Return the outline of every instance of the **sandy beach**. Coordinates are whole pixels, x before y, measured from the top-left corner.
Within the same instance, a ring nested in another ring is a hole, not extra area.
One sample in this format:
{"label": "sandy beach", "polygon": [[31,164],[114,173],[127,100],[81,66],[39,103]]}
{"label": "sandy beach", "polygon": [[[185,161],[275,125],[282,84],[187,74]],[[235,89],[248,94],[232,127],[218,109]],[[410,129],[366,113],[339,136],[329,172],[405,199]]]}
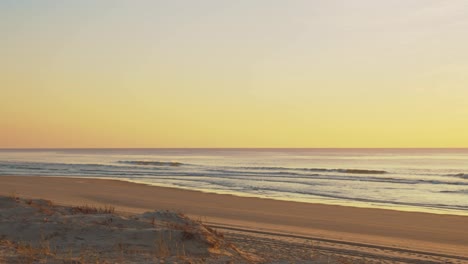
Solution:
{"label": "sandy beach", "polygon": [[376,209],[357,208],[331,205],[313,204],[215,194],[170,188],[151,186],[114,180],[54,177],[1,176],[0,180],[0,196],[16,195],[21,197],[47,199],[61,205],[82,205],[87,204],[99,206],[112,205],[118,211],[131,214],[157,210],[169,210],[181,212],[193,218],[198,219],[227,232],[248,232],[272,236],[295,238],[308,238],[342,246],[366,248],[366,244],[374,250],[386,250],[399,249],[406,254],[428,253],[435,257],[452,256],[460,257],[459,261],[468,261],[468,217],[451,215],[444,215]]}
{"label": "sandy beach", "polygon": [[330,1],[43,1],[26,0],[22,1],[0,1],[0,27],[4,36],[0,50],[0,217],[0,264],[163,264],[440,264],[468,264],[468,106],[468,48],[468,0]]}

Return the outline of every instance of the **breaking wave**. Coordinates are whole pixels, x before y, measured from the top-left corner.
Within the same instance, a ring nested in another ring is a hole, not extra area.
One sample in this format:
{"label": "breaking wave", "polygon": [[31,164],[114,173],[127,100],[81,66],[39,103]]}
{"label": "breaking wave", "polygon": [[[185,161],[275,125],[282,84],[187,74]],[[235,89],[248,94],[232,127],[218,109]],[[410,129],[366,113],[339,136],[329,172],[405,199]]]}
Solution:
{"label": "breaking wave", "polygon": [[468,179],[468,174],[464,173],[460,173],[456,174],[448,174],[445,176],[458,177],[456,178]]}
{"label": "breaking wave", "polygon": [[461,194],[468,194],[468,189],[464,189],[460,190],[449,190],[439,191],[442,193],[446,193]]}
{"label": "breaking wave", "polygon": [[[259,167],[251,166],[249,167],[230,167],[231,169],[235,169],[261,171],[286,171],[285,174],[295,174],[290,171],[305,172],[333,172],[355,174],[385,174],[389,172],[382,170],[353,169],[337,169],[315,168],[302,168],[280,167],[269,167],[261,166]],[[125,164],[147,166],[170,166],[175,167],[187,165],[194,165],[190,164],[173,161],[158,161],[136,160],[121,160],[116,163]]]}
{"label": "breaking wave", "polygon": [[322,172],[337,172],[341,173],[360,174],[385,174],[389,172],[382,170],[377,170],[355,169],[336,169],[314,168],[297,168],[277,167],[242,167],[243,169],[256,170],[286,170],[301,171]]}
{"label": "breaking wave", "polygon": [[130,160],[128,161],[118,161],[118,163],[127,164],[137,165],[150,166],[177,166],[188,165],[180,162],[173,162],[157,161],[153,161],[135,160]]}

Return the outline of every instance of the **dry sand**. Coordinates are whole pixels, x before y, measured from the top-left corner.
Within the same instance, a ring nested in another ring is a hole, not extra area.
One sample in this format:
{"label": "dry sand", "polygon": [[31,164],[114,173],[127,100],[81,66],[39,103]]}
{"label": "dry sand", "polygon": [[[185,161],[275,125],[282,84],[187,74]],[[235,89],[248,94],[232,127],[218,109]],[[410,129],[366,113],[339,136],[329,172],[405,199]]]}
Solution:
{"label": "dry sand", "polygon": [[[268,255],[260,249],[262,244],[266,251],[289,252],[300,249],[301,245],[310,244],[304,251],[313,247],[333,253],[355,256],[373,257],[395,261],[419,263],[437,263],[447,261],[455,263],[468,263],[468,217],[376,209],[357,208],[331,205],[313,204],[205,193],[171,188],[158,187],[113,180],[49,177],[0,176],[0,195],[11,195],[15,193],[22,197],[48,199],[63,205],[77,205],[90,204],[98,206],[111,205],[119,211],[135,214],[155,210],[173,210],[182,212],[192,217],[198,218],[225,232],[228,238],[239,243],[242,250],[250,251],[268,260]],[[245,242],[248,236],[262,242],[254,245]]]}

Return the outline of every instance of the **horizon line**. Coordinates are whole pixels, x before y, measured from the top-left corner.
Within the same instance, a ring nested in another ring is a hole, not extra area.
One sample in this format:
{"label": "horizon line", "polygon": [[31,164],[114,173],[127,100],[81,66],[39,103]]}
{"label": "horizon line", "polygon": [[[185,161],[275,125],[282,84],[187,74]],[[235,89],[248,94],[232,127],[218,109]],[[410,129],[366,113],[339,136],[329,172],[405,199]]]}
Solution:
{"label": "horizon line", "polygon": [[468,149],[468,147],[28,147],[8,148],[4,148],[0,147],[0,150],[111,150],[138,149],[155,150],[159,149],[163,150],[166,149],[195,149],[193,150],[207,149],[205,150],[212,149],[214,150],[219,149],[230,150],[245,149]]}

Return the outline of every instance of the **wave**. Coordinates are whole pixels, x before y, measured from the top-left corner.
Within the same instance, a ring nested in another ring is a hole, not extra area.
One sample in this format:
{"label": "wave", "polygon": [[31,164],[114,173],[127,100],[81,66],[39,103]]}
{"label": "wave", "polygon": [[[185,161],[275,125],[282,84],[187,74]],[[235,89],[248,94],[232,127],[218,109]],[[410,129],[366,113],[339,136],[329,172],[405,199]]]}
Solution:
{"label": "wave", "polygon": [[154,161],[135,160],[124,161],[120,160],[122,161],[118,161],[118,163],[127,164],[137,165],[150,166],[176,166],[189,165],[179,162],[172,162]]}
{"label": "wave", "polygon": [[340,170],[342,169],[338,170],[337,171],[337,172],[341,172],[355,174],[384,174],[388,173],[387,171],[375,170],[371,170],[353,169],[348,169]]}
{"label": "wave", "polygon": [[[355,201],[376,204],[382,204],[402,206],[410,206],[430,208],[461,210],[467,210],[468,206],[464,205],[456,205],[432,203],[423,203],[380,199],[371,197],[365,198],[351,195],[349,196],[344,193],[340,194],[336,193],[323,192],[316,189],[304,190],[300,190],[280,189],[272,187],[263,186],[241,185],[237,183],[222,181],[213,179],[209,179],[203,182],[205,185],[215,187],[215,190],[225,190],[246,192],[252,194],[265,194],[265,192],[282,193],[288,196],[292,194],[301,194],[339,200]],[[200,187],[200,179],[191,179],[185,178],[183,179],[177,179],[177,182],[171,183],[177,186],[181,187],[198,188],[205,191],[207,190]],[[172,178],[164,178],[168,180],[175,180]],[[303,182],[298,184],[304,184]]]}
{"label": "wave", "polygon": [[464,173],[460,173],[456,174],[447,174],[446,176],[456,177],[464,179],[468,179],[468,174]]}
{"label": "wave", "polygon": [[253,170],[285,170],[302,171],[323,172],[338,172],[342,173],[359,174],[385,174],[389,172],[382,170],[377,170],[355,169],[336,169],[314,168],[297,168],[277,167],[240,167],[238,168]]}
{"label": "wave", "polygon": [[468,194],[468,189],[465,189],[461,190],[448,190],[440,191],[440,193],[446,193],[461,194]]}
{"label": "wave", "polygon": [[[239,179],[255,181],[264,181],[281,182],[277,179],[292,179],[296,181],[290,183],[301,183],[310,184],[303,181],[313,181],[313,185],[323,185],[317,182],[317,180],[331,181],[336,182],[342,181],[357,182],[393,183],[398,184],[409,184],[413,185],[418,184],[445,185],[467,186],[468,183],[464,182],[456,182],[432,180],[417,179],[411,180],[413,179],[392,178],[388,177],[383,178],[379,177],[369,177],[359,178],[355,177],[338,175],[334,175],[306,174],[299,176],[283,174],[275,174],[245,173],[239,174],[226,172],[222,174],[201,172],[201,173],[182,172],[172,173],[166,173],[163,175],[170,176],[197,177],[200,176],[212,177],[222,179]],[[251,178],[256,177],[258,178]]]}
{"label": "wave", "polygon": [[82,172],[102,171],[105,172],[142,172],[155,173],[158,171],[166,171],[172,169],[169,167],[148,167],[135,165],[131,166],[129,165],[123,165],[119,166],[117,165],[95,164],[87,163],[89,164],[81,163],[59,163],[37,162],[0,162],[0,171],[11,172],[20,170],[31,171],[31,173],[34,171],[42,171],[46,172],[53,171],[62,171],[63,173]]}
{"label": "wave", "polygon": [[[259,179],[263,181],[272,181],[289,180],[297,182],[313,182],[314,185],[324,181],[333,182],[345,181],[354,182],[365,182],[407,184],[453,185],[464,186],[468,186],[468,182],[462,181],[452,181],[391,177],[371,176],[372,170],[365,170],[366,176],[362,177],[349,174],[342,174],[336,173],[337,169],[300,168],[270,167],[243,167],[189,166],[176,165],[183,163],[178,162],[144,161],[145,163],[158,164],[153,166],[141,166],[134,163],[143,161],[120,161],[128,165],[81,164],[51,163],[36,163],[0,162],[0,175],[45,175],[49,174],[53,175],[88,176],[104,176],[127,177],[147,176],[157,178],[163,176],[171,176],[194,177],[201,176],[219,178],[228,178],[242,180],[252,180]],[[317,173],[318,170],[328,172],[327,174]]]}
{"label": "wave", "polygon": [[[335,172],[353,174],[385,174],[389,172],[382,170],[353,169],[336,169],[314,168],[298,168],[278,167],[272,166],[274,167],[256,167],[250,166],[252,167],[230,167],[233,169],[261,170],[273,170],[296,171],[319,172]],[[171,166],[176,167],[186,165],[192,165],[190,164],[173,161],[158,161],[136,160],[121,160],[117,163],[126,164],[148,166]],[[284,172],[287,173],[291,172]]]}

